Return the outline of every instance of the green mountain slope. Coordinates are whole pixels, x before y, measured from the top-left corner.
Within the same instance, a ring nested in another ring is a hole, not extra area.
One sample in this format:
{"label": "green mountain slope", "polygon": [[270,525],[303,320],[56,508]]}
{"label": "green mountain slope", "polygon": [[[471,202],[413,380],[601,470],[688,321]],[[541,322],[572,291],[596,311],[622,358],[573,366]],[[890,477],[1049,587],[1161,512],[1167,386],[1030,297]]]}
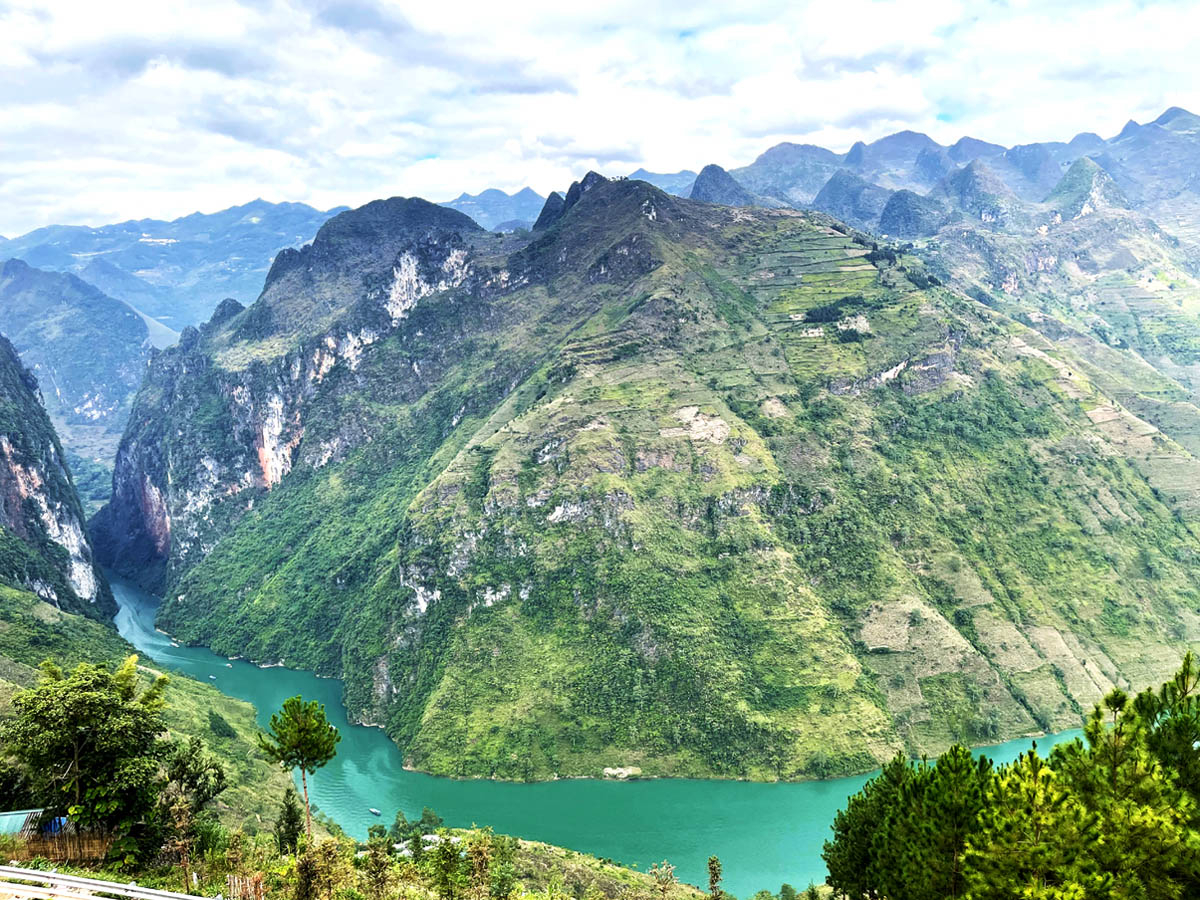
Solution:
{"label": "green mountain slope", "polygon": [[384,725],[418,769],[525,779],[635,765],[645,773],[797,778],[864,770],[893,755],[1070,726],[1109,685],[1160,681],[1200,634],[1191,564],[1200,547],[1188,518],[1171,507],[1091,411],[1112,402],[1098,381],[1062,363],[1049,340],[999,310],[939,286],[915,258],[880,249],[820,214],[719,207],[672,198],[644,183],[590,178],[573,187],[559,221],[532,242],[484,235],[418,201],[389,201],[332,219],[302,258],[280,257],[257,304],[211,324],[157,361],[136,403],[118,461],[114,498],[96,523],[105,557],[167,590],[160,623],[187,641],[343,676],[352,715]]}
{"label": "green mountain slope", "polygon": [[66,445],[79,454],[100,458],[110,465],[133,397],[141,381],[149,354],[148,327],[134,310],[74,276],[32,268],[17,258],[0,264],[0,332],[8,336],[44,388],[48,411]]}

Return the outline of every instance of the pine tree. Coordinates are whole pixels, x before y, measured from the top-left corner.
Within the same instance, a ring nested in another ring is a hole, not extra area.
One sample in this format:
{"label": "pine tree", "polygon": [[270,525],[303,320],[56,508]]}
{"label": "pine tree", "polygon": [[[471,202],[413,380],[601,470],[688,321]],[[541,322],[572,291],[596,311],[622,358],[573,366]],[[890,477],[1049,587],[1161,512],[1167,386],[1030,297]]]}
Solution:
{"label": "pine tree", "polygon": [[1110,693],[1095,709],[1084,728],[1085,743],[1078,741],[1056,747],[1051,760],[1085,808],[1095,815],[1101,839],[1093,845],[1090,852],[1100,873],[1112,879],[1112,895],[1120,897],[1172,900],[1180,896],[1184,883],[1194,883],[1200,858],[1200,836],[1190,825],[1196,815],[1195,801],[1178,786],[1175,773],[1165,770],[1148,748],[1146,727],[1126,694],[1118,689]]}
{"label": "pine tree", "polygon": [[967,879],[972,900],[1008,900],[1017,896],[1031,900],[1102,895],[1109,883],[1098,871],[1090,855],[1099,839],[1095,816],[1090,815],[1068,789],[1051,766],[1037,754],[1036,747],[999,772],[986,796],[986,804],[980,815],[980,830],[968,840],[966,857]]}
{"label": "pine tree", "polygon": [[898,754],[878,775],[866,783],[861,791],[850,798],[845,809],[838,812],[833,823],[834,839],[825,842],[822,855],[828,870],[827,883],[848,898],[876,900],[881,896],[874,846],[877,831],[890,813],[902,787],[912,776],[912,767],[902,755]]}
{"label": "pine tree", "polygon": [[306,819],[306,833],[311,840],[311,810],[306,777],[329,762],[336,753],[336,745],[342,739],[337,729],[327,721],[323,705],[316,701],[305,702],[298,695],[285,701],[280,711],[271,716],[268,735],[259,734],[259,745],[268,757],[288,770],[300,769],[304,796]]}
{"label": "pine tree", "polygon": [[978,820],[992,776],[990,759],[974,757],[967,748],[955,744],[932,765],[922,764],[902,787],[889,815],[875,838],[873,849],[881,894],[892,900],[956,900],[966,894],[964,859],[967,840],[979,829]]}
{"label": "pine tree", "polygon": [[303,828],[302,812],[297,794],[290,783],[285,791],[279,815],[275,822],[274,833],[280,854],[294,854],[297,850],[300,835]]}
{"label": "pine tree", "polygon": [[[1134,699],[1134,711],[1145,725],[1147,746],[1165,770],[1173,774],[1179,788],[1192,799],[1194,812],[1188,824],[1193,831],[1200,829],[1200,666],[1189,650],[1172,679],[1161,686],[1159,691],[1146,690]],[[1200,873],[1189,875],[1184,890],[1185,896],[1200,896]]]}
{"label": "pine tree", "polygon": [[1147,729],[1147,746],[1165,768],[1175,773],[1179,787],[1189,793],[1193,800],[1200,802],[1200,667],[1190,651],[1185,655],[1180,668],[1171,680],[1162,685],[1158,693],[1148,689],[1134,699],[1134,711]]}

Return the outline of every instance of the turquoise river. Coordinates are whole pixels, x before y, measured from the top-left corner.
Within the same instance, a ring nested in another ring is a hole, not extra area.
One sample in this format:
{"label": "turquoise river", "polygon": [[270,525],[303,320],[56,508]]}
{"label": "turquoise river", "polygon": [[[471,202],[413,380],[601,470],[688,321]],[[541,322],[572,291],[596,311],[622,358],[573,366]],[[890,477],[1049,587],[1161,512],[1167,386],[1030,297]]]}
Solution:
{"label": "turquoise river", "polygon": [[[380,729],[349,724],[341,703],[341,682],[283,668],[260,668],[243,661],[229,661],[202,648],[172,646],[170,638],[153,627],[158,599],[111,575],[120,610],[116,620],[119,632],[141,652],[162,665],[210,683],[229,695],[253,703],[263,726],[285,698],[298,694],[323,702],[330,719],[343,733],[336,758],[309,780],[313,802],[354,836],[365,837],[368,824],[390,822],[399,808],[412,818],[429,805],[452,826],[491,825],[496,831],[563,846],[645,869],[663,858],[673,862],[681,879],[697,885],[706,883],[706,858],[715,853],[724,863],[726,889],[743,898],[764,887],[776,891],[785,881],[799,888],[825,879],[820,851],[835,813],[869,776],[803,783],[768,783],[670,779],[623,782],[581,779],[525,784],[439,778],[404,770],[400,751]],[[1028,739],[982,749],[996,761],[1010,761],[1031,745]],[[1078,731],[1039,740],[1042,747],[1078,735]],[[377,819],[369,809],[378,808],[383,816]]]}

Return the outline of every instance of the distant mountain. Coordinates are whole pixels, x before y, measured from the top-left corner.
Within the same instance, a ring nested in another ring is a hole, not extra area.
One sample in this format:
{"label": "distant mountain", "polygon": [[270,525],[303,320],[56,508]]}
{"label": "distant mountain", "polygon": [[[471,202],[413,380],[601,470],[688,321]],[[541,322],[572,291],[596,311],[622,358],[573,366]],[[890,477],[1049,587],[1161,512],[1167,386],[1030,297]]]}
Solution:
{"label": "distant mountain", "polygon": [[1103,168],[1090,158],[1083,157],[1075,161],[1046,200],[1065,217],[1075,218],[1108,208],[1128,208],[1128,201],[1111,177]]}
{"label": "distant mountain", "polygon": [[718,165],[711,164],[704,167],[696,178],[690,193],[690,199],[730,206],[746,207],[756,205],[755,197],[735,180],[731,175]]}
{"label": "distant mountain", "polygon": [[942,198],[967,217],[997,227],[1003,227],[1022,217],[1022,204],[1010,188],[982,161],[976,160],[944,177],[931,192],[930,196]]}
{"label": "distant mountain", "polygon": [[876,230],[881,234],[892,238],[909,239],[931,235],[936,232],[946,219],[949,211],[946,204],[937,198],[923,195],[909,190],[893,192],[881,212]]}
{"label": "distant mountain", "polygon": [[948,156],[956,162],[964,164],[974,159],[998,155],[1003,153],[1006,148],[1000,145],[965,136],[947,149]]}
{"label": "distant mountain", "polygon": [[880,139],[870,144],[860,144],[848,154],[843,164],[864,178],[887,188],[927,188],[955,166],[944,149],[926,134],[912,131],[904,131]]}
{"label": "distant mountain", "polygon": [[322,223],[342,208],[323,212],[301,203],[270,203],[260,199],[212,214],[195,213],[170,222],[146,219],[96,227],[50,225],[6,242],[3,255],[18,258],[37,268],[82,274],[118,299],[125,300],[174,331],[204,321],[223,298],[231,296],[250,302],[255,298],[275,254],[283,248],[299,246],[311,240]]}
{"label": "distant mountain", "polygon": [[694,171],[685,170],[675,173],[654,173],[641,168],[629,174],[628,178],[648,182],[670,194],[678,196],[689,196],[697,175]]}
{"label": "distant mountain", "polygon": [[730,174],[741,184],[753,193],[774,198],[790,205],[799,206],[810,202],[838,168],[843,167],[843,157],[829,150],[813,145],[782,143],[767,150],[748,166],[732,170]]}
{"label": "distant mountain", "polygon": [[1077,135],[1059,150],[1058,156],[1063,160],[1071,161],[1084,155],[1102,152],[1106,149],[1105,141],[1097,134],[1090,132],[1085,132]]}
{"label": "distant mountain", "polygon": [[[828,196],[817,206],[816,197],[837,171],[844,170],[884,190],[905,189],[924,196],[957,169],[976,161],[985,162],[989,172],[1018,200],[1035,205],[1044,201],[1076,160],[1087,157],[1099,164],[1133,208],[1144,209],[1172,223],[1177,232],[1200,238],[1200,194],[1196,189],[1196,172],[1200,170],[1200,116],[1174,106],[1150,123],[1128,122],[1118,135],[1106,140],[1091,132],[1078,133],[1069,141],[1039,142],[1009,147],[965,136],[946,148],[921,132],[903,131],[869,143],[858,141],[843,155],[818,146],[781,143],[765,151],[750,165],[729,170],[731,175],[752,194],[776,199],[792,206],[822,208],[828,205]],[[902,197],[892,211],[916,214],[918,206],[908,197]],[[919,219],[929,226],[931,208],[925,203],[922,214],[899,216],[912,224]],[[1177,205],[1167,202],[1179,196]],[[833,184],[840,191],[846,184]]]}
{"label": "distant mountain", "polygon": [[476,195],[464,193],[455,199],[439,204],[468,215],[478,224],[487,230],[513,230],[516,223],[521,223],[521,227],[529,228],[535,222],[545,199],[530,188],[526,187],[511,195],[497,189],[488,189]]}
{"label": "distant mountain", "polygon": [[73,275],[34,269],[21,260],[12,259],[0,265],[0,331],[9,336],[22,359],[41,383],[49,412],[68,447],[84,456],[112,459],[134,395],[138,388],[150,354],[148,326],[133,309]]}
{"label": "distant mountain", "polygon": [[42,405],[37,380],[21,362],[12,344],[0,335],[0,582],[27,589],[60,609],[98,619],[108,619],[117,611],[109,586],[96,565],[82,509],[60,443]]}
{"label": "distant mountain", "polygon": [[1059,161],[1059,155],[1066,145],[1055,143],[1035,143],[1012,147],[999,157],[986,160],[989,170],[997,175],[1011,192],[1027,201],[1040,201],[1057,184],[1063,173],[1065,163]]}
{"label": "distant mountain", "polygon": [[838,170],[822,188],[810,205],[839,219],[860,228],[873,229],[879,221],[881,212],[894,192],[871,183],[847,170]]}
{"label": "distant mountain", "polygon": [[[174,343],[179,338],[179,332],[142,311],[155,305],[158,292],[141,279],[117,267],[102,257],[92,258],[77,274],[82,280],[96,287],[111,297],[118,298],[138,312],[148,327],[148,338],[153,346],[161,349]],[[0,257],[4,251],[0,249]]]}

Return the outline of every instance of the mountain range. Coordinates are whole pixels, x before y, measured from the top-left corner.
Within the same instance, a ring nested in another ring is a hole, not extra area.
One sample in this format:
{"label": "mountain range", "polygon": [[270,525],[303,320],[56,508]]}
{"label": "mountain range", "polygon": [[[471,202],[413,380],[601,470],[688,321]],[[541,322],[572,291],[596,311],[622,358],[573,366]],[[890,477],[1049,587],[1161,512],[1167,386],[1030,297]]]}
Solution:
{"label": "mountain range", "polygon": [[[150,280],[119,240],[185,256],[208,242],[190,277],[231,254],[222,237],[169,237],[131,222],[88,244],[72,228],[4,243],[0,321],[40,380],[67,444],[123,427],[109,502],[91,521],[96,559],[164,595],[161,627],[218,651],[343,677],[351,715],[386,728],[415,768],[441,774],[536,778],[632,767],[646,774],[794,778],[863,771],[893,756],[1070,727],[1109,687],[1157,684],[1200,639],[1200,600],[1191,574],[1200,544],[1200,196],[1200,118],[1178,108],[1115,135],[1007,148],[968,137],[948,146],[908,131],[838,153],[810,145],[778,144],[747,167],[610,179],[593,172],[548,197],[488,191],[441,204],[396,197],[328,215],[297,205],[235,208],[217,222],[237,246],[275,247],[254,288],[209,295],[174,339],[146,309]],[[7,579],[50,584],[9,539]],[[316,237],[284,241],[276,217],[303,216]]]}
{"label": "mountain range", "polygon": [[454,200],[445,202],[440,205],[457,210],[471,217],[482,227],[489,230],[509,231],[531,228],[546,198],[526,187],[511,195],[496,189],[488,189],[476,195],[464,193]]}
{"label": "mountain range", "polygon": [[[322,212],[300,203],[270,203],[260,199],[212,214],[195,213],[172,221],[145,219],[97,227],[52,225],[0,243],[0,258],[19,258],[32,267],[73,274],[134,308],[173,332],[207,319],[222,299],[234,296],[248,302],[257,296],[272,260],[279,249],[306,244],[325,220],[341,209]],[[162,331],[159,343],[169,343],[173,336]]]}
{"label": "mountain range", "polygon": [[15,258],[0,264],[0,332],[9,338],[42,386],[51,418],[70,449],[88,457],[112,460],[133,396],[139,387],[151,351],[148,325],[133,309],[73,275],[35,269]]}
{"label": "mountain range", "polygon": [[1130,121],[1119,134],[1107,140],[1090,133],[1079,134],[1067,142],[1046,142],[1008,147],[964,136],[951,146],[942,146],[926,135],[906,130],[867,144],[860,141],[843,154],[817,146],[785,143],[770,148],[749,165],[729,171],[749,191],[793,205],[809,205],[838,170],[843,170],[888,191],[908,190],[924,194],[954,170],[979,159],[1016,196],[1027,203],[1043,201],[1075,159],[1090,157],[1113,177],[1117,185],[1135,204],[1150,207],[1194,189],[1200,117],[1175,106],[1145,125]]}
{"label": "mountain range", "polygon": [[[165,595],[160,624],[185,641],[342,677],[351,715],[386,728],[415,768],[443,774],[530,778],[633,766],[648,774],[796,778],[866,770],[894,755],[1068,727],[1112,685],[1158,682],[1200,636],[1196,587],[1194,397],[1130,348],[1103,341],[1035,304],[1021,286],[1055,266],[1029,252],[1033,238],[1082,240],[1073,230],[1101,224],[1102,275],[1146,243],[1181,291],[1191,291],[1187,249],[1131,209],[1089,165],[1061,172],[1035,205],[970,156],[982,148],[961,140],[938,176],[929,141],[905,135],[846,153],[864,171],[942,211],[963,236],[961,253],[888,245],[823,213],[781,207],[804,191],[814,198],[847,162],[805,147],[776,148],[743,189],[777,209],[680,199],[642,181],[589,175],[546,200],[532,233],[489,234],[463,214],[414,199],[380,200],[328,220],[309,247],[280,253],[253,305],[231,302],[152,361],[118,453],[112,500],[93,522],[99,557]],[[850,208],[884,210],[866,178]],[[736,169],[704,176],[719,185],[743,177]],[[1052,306],[1072,308],[1066,281]]]}

